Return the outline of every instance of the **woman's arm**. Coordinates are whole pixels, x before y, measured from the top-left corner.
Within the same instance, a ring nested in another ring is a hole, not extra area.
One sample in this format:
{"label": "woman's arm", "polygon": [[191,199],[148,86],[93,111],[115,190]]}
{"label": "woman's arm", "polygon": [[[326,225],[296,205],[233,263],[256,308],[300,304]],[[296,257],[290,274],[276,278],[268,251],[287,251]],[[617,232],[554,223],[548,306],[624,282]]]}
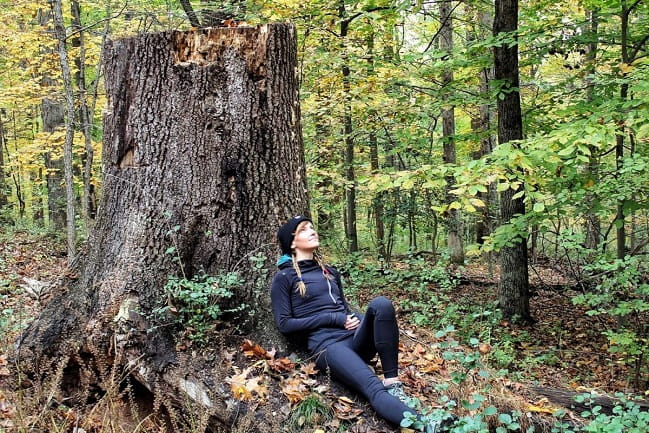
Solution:
{"label": "woman's arm", "polygon": [[294,318],[290,302],[291,290],[291,284],[285,276],[277,275],[274,279],[271,288],[271,301],[274,318],[279,330],[283,334],[289,334],[302,331],[308,331],[327,326],[336,327],[344,327],[346,319],[346,314],[341,312],[322,312],[301,318]]}
{"label": "woman's arm", "polygon": [[339,289],[341,299],[347,314],[357,314],[350,307],[348,303],[344,294],[341,275],[339,271],[332,267],[328,267],[329,271],[333,274],[335,281]]}

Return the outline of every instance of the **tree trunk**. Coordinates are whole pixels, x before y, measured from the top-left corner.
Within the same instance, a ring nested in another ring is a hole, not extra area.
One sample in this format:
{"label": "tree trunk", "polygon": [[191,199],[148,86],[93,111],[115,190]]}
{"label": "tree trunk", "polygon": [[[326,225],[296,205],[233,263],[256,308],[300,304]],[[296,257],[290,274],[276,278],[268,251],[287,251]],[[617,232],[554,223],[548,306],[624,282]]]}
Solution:
{"label": "tree trunk", "polygon": [[[586,11],[586,20],[589,27],[585,33],[589,36],[590,40],[587,46],[586,61],[587,72],[584,80],[587,87],[586,95],[587,101],[592,103],[594,99],[595,84],[592,79],[596,71],[597,46],[598,30],[598,14],[596,10]],[[596,212],[597,199],[596,195],[588,191],[584,199],[587,210],[585,216],[586,247],[593,250],[597,249],[600,243],[601,233],[601,223],[599,217]],[[599,158],[596,146],[590,146],[590,151],[589,162],[587,166],[585,175],[591,179],[594,186],[599,182]]]}
{"label": "tree trunk", "polygon": [[[501,255],[500,307],[505,317],[527,321],[531,320],[529,301],[529,289],[527,243],[527,234],[525,230],[510,241],[514,245],[502,247]],[[494,48],[494,71],[495,79],[505,83],[498,98],[498,136],[500,144],[523,138],[519,86],[518,55],[518,45],[506,42]],[[516,32],[518,23],[518,0],[495,0],[494,36],[498,37],[502,33]],[[501,193],[501,224],[508,224],[513,217],[525,214],[525,205],[522,197],[514,199],[514,195],[525,187],[521,184],[518,190],[508,189]]]}
{"label": "tree trunk", "polygon": [[51,4],[54,17],[55,27],[55,33],[58,44],[59,57],[63,81],[66,106],[66,117],[65,121],[66,131],[64,147],[64,173],[66,205],[67,258],[69,264],[72,264],[75,257],[75,243],[76,237],[75,214],[75,198],[73,186],[72,157],[72,150],[74,134],[74,124],[75,112],[71,73],[67,52],[66,39],[66,33],[63,21],[62,7],[61,0],[54,0]]}
{"label": "tree trunk", "polygon": [[[66,207],[64,183],[64,168],[63,159],[58,155],[54,155],[51,151],[44,154],[45,166],[47,170],[46,175],[48,194],[48,206],[49,224],[52,229],[56,231],[65,229],[66,215]],[[62,101],[55,97],[46,96],[42,99],[41,106],[42,128],[44,132],[54,132],[56,128],[60,127],[64,125],[64,106]],[[39,13],[39,24],[47,28],[52,18],[50,11],[42,10]],[[48,76],[42,78],[42,85],[46,88],[57,85],[57,81]],[[50,92],[54,95],[58,92]],[[53,32],[53,30],[48,30],[48,32]]]}
{"label": "tree trunk", "polygon": [[[495,138],[491,132],[491,126],[493,122],[493,111],[488,100],[489,84],[493,79],[493,65],[482,69],[480,76],[479,94],[484,99],[477,108],[477,113],[471,120],[471,129],[480,140],[480,149],[475,154],[475,160],[491,154],[494,148]],[[488,192],[478,192],[478,198],[484,202],[485,206],[481,208],[475,225],[476,243],[482,245],[487,237],[492,233],[497,216],[498,197],[495,183],[488,184]],[[484,40],[487,36],[484,29],[489,29],[493,27],[493,18],[491,13],[483,10],[476,10],[476,24],[474,29],[468,37],[471,40]]]}
{"label": "tree trunk", "polygon": [[[383,203],[385,196],[384,192],[379,192],[376,196],[372,198],[372,212],[375,223],[375,233],[378,257],[386,261],[388,260],[385,242],[385,232]],[[372,175],[379,174],[379,149],[375,123],[376,121],[376,110],[373,108],[368,111],[368,117],[371,123],[368,140],[369,145],[370,163],[370,167]],[[368,76],[375,76],[374,65],[374,32],[372,28],[367,38],[368,52]]]}
{"label": "tree trunk", "polygon": [[[84,142],[85,152],[82,159],[83,163],[83,185],[82,212],[87,230],[90,226],[91,222],[95,216],[95,211],[93,208],[93,194],[94,186],[92,186],[92,167],[94,156],[94,150],[92,144],[92,130],[96,97],[92,99],[91,106],[88,102],[88,89],[86,77],[86,55],[84,32],[82,26],[80,5],[78,0],[72,0],[71,5],[73,20],[73,30],[79,33],[73,41],[76,41],[75,45],[79,47],[79,54],[75,61],[77,67],[76,82],[78,88],[79,100],[79,117],[84,138]],[[96,87],[99,79],[100,68],[98,64],[97,71],[97,76],[92,87]],[[100,63],[105,39],[105,34],[102,38],[102,46],[100,54]],[[107,14],[110,17],[110,9]]]}
{"label": "tree trunk", "polygon": [[[623,201],[618,201],[615,220],[616,228],[616,254],[618,259],[624,259],[626,252],[626,242],[625,219]],[[622,2],[621,25],[621,60],[622,64],[630,64],[633,59],[630,58],[628,47],[628,33],[629,17],[631,10],[627,7],[626,2]],[[616,135],[616,144],[615,148],[616,162],[616,171],[615,176],[618,177],[623,165],[625,136],[624,123],[620,122],[621,124]],[[628,97],[628,84],[625,80],[620,87],[620,100],[625,102]],[[623,81],[627,74],[623,72],[622,75]]]}
{"label": "tree trunk", "polygon": [[358,251],[358,240],[356,222],[357,222],[356,207],[356,187],[354,167],[354,141],[352,135],[351,88],[349,79],[350,71],[348,64],[346,50],[346,40],[348,32],[349,22],[344,1],[339,2],[340,33],[342,60],[342,65],[341,69],[344,95],[343,120],[343,133],[345,146],[344,153],[345,181],[346,179],[345,192],[346,203],[345,212],[345,222],[348,251],[351,253]]}
{"label": "tree trunk", "polygon": [[34,323],[23,333],[20,352],[41,363],[63,353],[105,358],[106,363],[120,358],[146,387],[155,387],[165,369],[164,382],[178,387],[186,377],[174,345],[173,327],[159,327],[151,312],[166,305],[165,283],[170,275],[183,275],[188,279],[202,271],[212,275],[226,271],[236,271],[245,282],[235,292],[230,306],[246,304],[245,315],[237,324],[254,332],[254,339],[265,345],[283,346],[270,314],[267,273],[258,272],[249,262],[250,255],[262,253],[273,262],[277,253],[276,230],[288,217],[308,211],[307,184],[300,126],[295,29],[288,24],[148,34],[107,43],[105,60],[107,105],[104,121],[103,192],[94,231],[88,240],[89,250],[78,279],[68,293],[52,301]]}
{"label": "tree trunk", "polygon": [[5,169],[4,157],[5,147],[6,149],[5,140],[4,125],[0,117],[0,224],[5,224],[11,221],[9,206],[8,208],[10,191],[7,184],[6,179],[7,175]]}
{"label": "tree trunk", "polygon": [[[462,238],[462,228],[459,210],[449,208],[446,218],[447,230],[447,245],[449,249],[451,262],[458,264],[463,263],[464,257]],[[455,137],[455,125],[454,106],[450,105],[442,110],[443,132],[443,162],[449,169],[456,164]],[[442,25],[439,34],[440,51],[445,52],[449,60],[453,51],[453,25],[451,3],[444,1],[439,3],[440,18]],[[450,192],[455,184],[455,176],[446,174],[445,197],[446,204],[450,205],[455,199]],[[448,66],[442,73],[442,88],[448,91],[453,79],[453,70]]]}

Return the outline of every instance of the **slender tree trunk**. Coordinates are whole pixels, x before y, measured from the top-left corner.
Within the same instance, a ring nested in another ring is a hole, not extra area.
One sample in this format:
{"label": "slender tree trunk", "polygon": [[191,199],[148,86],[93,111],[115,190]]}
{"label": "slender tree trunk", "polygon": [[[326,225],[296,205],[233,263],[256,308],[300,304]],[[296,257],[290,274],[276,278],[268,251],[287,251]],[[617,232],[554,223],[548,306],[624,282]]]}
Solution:
{"label": "slender tree trunk", "polygon": [[[62,156],[57,155],[51,152],[44,153],[45,166],[47,170],[46,174],[48,194],[48,208],[49,224],[52,229],[56,231],[63,230],[66,225],[66,204],[64,184],[64,164]],[[42,127],[43,132],[47,132],[52,133],[59,127],[63,126],[65,122],[64,115],[64,106],[61,100],[54,96],[47,96],[42,99],[41,105]],[[51,19],[51,11],[41,10],[39,13],[39,23],[44,27],[49,27]],[[57,81],[47,76],[42,79],[42,86],[46,88],[51,88],[57,85]],[[49,93],[53,95],[57,95],[54,91]],[[47,32],[54,33],[51,29]]]}
{"label": "slender tree trunk", "polygon": [[6,148],[5,141],[4,123],[0,117],[0,224],[5,224],[11,221],[10,216],[11,212],[9,208],[9,202],[10,190],[6,181],[7,175],[5,168],[4,153]]}
{"label": "slender tree trunk", "polygon": [[[495,79],[505,83],[498,98],[498,136],[500,144],[523,138],[519,87],[518,44],[505,43],[494,48]],[[511,241],[515,245],[503,247],[501,254],[500,307],[505,318],[516,318],[525,321],[531,320],[529,301],[529,289],[527,243],[527,235],[526,230]],[[518,21],[518,0],[495,0],[494,36],[499,37],[503,33],[511,33],[517,31]],[[521,184],[517,190],[507,189],[501,193],[501,224],[507,224],[516,216],[525,214],[525,205],[522,197],[514,199],[513,195],[524,188]]]}
{"label": "slender tree trunk", "polygon": [[[451,261],[458,264],[464,262],[464,253],[463,249],[461,216],[458,210],[449,208],[446,219],[447,231],[447,247],[449,248]],[[443,161],[449,170],[456,164],[455,137],[455,125],[454,106],[450,105],[443,109],[441,114],[443,123]],[[441,51],[446,53],[447,57],[451,58],[453,51],[453,25],[451,1],[443,1],[438,4],[442,26],[439,33],[439,46]],[[442,86],[446,95],[451,95],[449,88],[453,80],[453,70],[447,66],[442,73]],[[450,205],[454,200],[454,196],[450,193],[455,184],[455,176],[446,174],[445,198],[446,204]]]}
{"label": "slender tree trunk", "polygon": [[[588,27],[586,33],[590,39],[587,47],[586,62],[586,74],[585,83],[587,87],[586,96],[588,102],[592,103],[594,98],[595,85],[590,77],[594,75],[596,70],[598,27],[598,14],[596,10],[586,11],[586,19]],[[586,247],[593,250],[597,249],[600,243],[601,229],[601,223],[595,209],[597,204],[597,197],[591,192],[587,192],[585,199],[585,203],[587,210],[585,216]],[[599,182],[599,159],[598,152],[595,146],[590,146],[590,153],[586,176],[592,180],[592,184],[595,185]]]}
{"label": "slender tree trunk", "polygon": [[[387,255],[385,245],[385,235],[383,203],[385,193],[379,192],[372,200],[372,211],[375,223],[375,232],[378,256],[387,262]],[[376,117],[376,113],[373,108],[367,113],[371,124],[368,138],[370,158],[370,168],[373,175],[379,173],[379,155],[378,142],[375,125]],[[374,33],[372,29],[368,38],[368,68],[370,76],[374,75]]]}
{"label": "slender tree trunk", "polygon": [[[94,156],[94,152],[91,135],[93,122],[94,104],[95,98],[91,108],[88,104],[88,91],[86,78],[85,40],[81,20],[81,10],[78,0],[73,0],[71,4],[73,23],[72,29],[76,32],[78,32],[77,37],[73,39],[74,43],[78,48],[79,54],[75,61],[77,67],[76,82],[78,90],[79,118],[81,124],[81,128],[84,138],[85,152],[82,158],[83,164],[83,179],[82,212],[84,219],[86,228],[90,227],[90,223],[93,218],[91,190],[92,174],[92,165]],[[99,68],[98,66],[96,79],[98,82]],[[101,50],[103,53],[103,43]]]}
{"label": "slender tree trunk", "polygon": [[[26,208],[25,197],[22,190],[22,177],[19,166],[12,170],[12,178],[16,192],[16,196],[18,203],[19,219],[25,219],[25,212]],[[13,136],[14,148],[15,154],[18,154],[18,139],[15,110],[12,110]],[[8,162],[11,164],[10,155],[6,140],[5,142],[5,149]]]}
{"label": "slender tree trunk", "polygon": [[[626,254],[626,240],[625,219],[623,201],[618,201],[615,220],[616,228],[616,253],[618,259],[623,259]],[[627,6],[626,1],[622,1],[621,26],[621,60],[623,64],[629,64],[631,60],[629,55],[628,46],[628,34],[629,16],[631,11]],[[615,156],[616,154],[616,177],[618,177],[623,165],[625,136],[624,125],[622,124],[619,128],[616,137]],[[626,101],[628,97],[628,82],[623,82],[620,87],[620,97],[621,101]],[[627,74],[623,73],[621,78],[625,79]]]}
{"label": "slender tree trunk", "polygon": [[201,25],[195,12],[190,2],[190,0],[180,0],[181,5],[188,18],[190,22],[191,26],[198,28],[202,26]]}
{"label": "slender tree trunk", "polygon": [[64,174],[65,184],[66,206],[67,249],[68,263],[71,265],[75,257],[75,244],[76,238],[75,215],[75,196],[73,187],[72,156],[72,150],[74,134],[74,127],[75,111],[71,72],[68,58],[66,42],[66,33],[63,21],[61,0],[54,0],[52,3],[52,11],[54,16],[55,26],[55,32],[58,42],[59,57],[60,61],[66,106],[66,117],[65,121],[66,133],[64,147]]}
{"label": "slender tree trunk", "polygon": [[[493,111],[488,101],[489,84],[493,79],[493,65],[482,69],[480,73],[480,81],[479,92],[485,100],[479,104],[476,116],[471,119],[472,132],[480,139],[480,149],[475,155],[476,160],[488,155],[493,151],[496,139],[491,132],[491,127],[494,121]],[[492,233],[497,218],[497,210],[498,196],[495,183],[489,183],[487,192],[479,192],[477,196],[486,205],[480,209],[475,229],[477,244],[482,245],[485,239]],[[476,27],[468,37],[472,40],[483,40],[487,36],[482,29],[491,29],[493,25],[493,18],[490,12],[479,9],[476,12]]]}
{"label": "slender tree trunk", "polygon": [[342,65],[341,70],[342,76],[344,97],[343,116],[343,133],[345,146],[344,153],[345,181],[346,180],[345,190],[346,206],[345,210],[346,232],[349,253],[358,252],[358,246],[356,204],[356,186],[354,166],[354,141],[352,135],[353,128],[352,124],[350,72],[347,59],[346,48],[347,38],[349,23],[344,1],[342,0],[339,5],[340,33],[342,60]]}

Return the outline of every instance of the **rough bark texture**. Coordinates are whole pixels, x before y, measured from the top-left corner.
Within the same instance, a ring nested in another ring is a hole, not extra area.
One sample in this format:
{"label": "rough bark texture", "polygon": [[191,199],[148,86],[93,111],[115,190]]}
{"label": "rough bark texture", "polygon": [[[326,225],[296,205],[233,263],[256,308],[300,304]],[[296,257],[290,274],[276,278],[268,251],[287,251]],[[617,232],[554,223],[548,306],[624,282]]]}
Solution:
{"label": "rough bark texture", "polygon": [[4,125],[0,117],[0,223],[7,223],[9,220],[8,196],[11,194],[6,181],[6,176],[4,159],[5,143]]}
{"label": "rough bark texture", "polygon": [[[463,249],[461,216],[457,209],[449,209],[446,218],[448,232],[447,237],[447,246],[450,252],[451,261],[458,264],[464,262],[464,253]],[[445,164],[452,165],[456,164],[455,137],[455,116],[454,105],[443,108],[441,115],[443,123],[443,160]],[[450,59],[453,51],[453,27],[452,10],[450,2],[439,2],[439,9],[442,26],[439,33],[439,42],[440,48]],[[455,197],[450,192],[455,186],[455,177],[447,174],[445,190],[446,202],[449,206],[453,202]],[[442,87],[449,88],[453,80],[453,72],[451,68],[446,68],[442,75]]]}
{"label": "rough bark texture", "polygon": [[[494,56],[495,60],[494,69],[495,79],[506,83],[502,91],[504,96],[498,99],[498,136],[500,144],[523,138],[519,86],[518,55],[518,44],[505,44],[494,47]],[[505,317],[516,317],[526,321],[530,320],[527,239],[526,233],[513,240],[514,245],[501,248],[501,259],[500,306]],[[494,35],[505,32],[511,32],[516,31],[518,22],[518,0],[495,0]],[[525,213],[525,205],[522,197],[515,199],[511,198],[519,191],[508,189],[501,193],[501,224],[508,224],[512,218]]]}
{"label": "rough bark texture", "polygon": [[[595,92],[595,84],[592,79],[595,75],[597,63],[598,14],[596,10],[586,11],[586,19],[587,27],[585,33],[591,39],[587,45],[586,58],[586,71],[584,83],[587,87],[586,97],[589,103],[594,100]],[[586,210],[585,217],[586,247],[593,250],[597,249],[601,240],[601,222],[599,217],[596,212],[597,200],[596,194],[588,191],[584,199]],[[595,185],[600,179],[599,167],[599,158],[597,150],[595,146],[590,146],[590,151],[589,162],[587,166],[585,176],[590,177]]]}
{"label": "rough bark texture", "polygon": [[66,33],[63,20],[62,7],[61,0],[54,0],[51,4],[54,17],[55,26],[55,34],[58,41],[58,51],[64,87],[64,94],[66,105],[66,117],[65,121],[66,133],[64,147],[64,171],[66,206],[67,254],[69,263],[73,262],[75,255],[75,242],[76,238],[75,211],[74,205],[75,199],[73,187],[72,156],[72,151],[74,132],[74,120],[75,116],[74,99],[70,66],[68,58],[66,42]]}
{"label": "rough bark texture", "polygon": [[[183,273],[189,278],[202,270],[210,274],[222,271],[238,271],[247,282],[234,295],[233,304],[247,303],[253,338],[266,345],[282,345],[269,312],[268,277],[253,270],[248,257],[259,252],[267,255],[270,269],[278,251],[275,238],[277,227],[290,216],[307,211],[308,205],[296,73],[295,29],[286,23],[259,27],[225,28],[151,34],[108,42],[105,59],[107,106],[104,119],[103,192],[95,228],[89,239],[89,249],[78,280],[64,296],[54,300],[24,334],[20,346],[36,360],[44,360],[69,348],[74,353],[87,353],[128,361],[139,381],[152,388],[164,371],[164,381],[182,389],[186,372],[173,373],[173,366],[179,363],[172,336],[158,329],[151,331],[150,311],[165,304],[164,286],[169,276]],[[173,246],[173,254],[164,253]]]}
{"label": "rough bark texture", "polygon": [[345,189],[345,226],[348,249],[350,253],[358,252],[358,245],[356,205],[356,186],[354,164],[354,140],[352,136],[353,129],[352,124],[352,114],[351,101],[352,103],[350,76],[350,70],[347,59],[347,50],[346,46],[349,27],[349,18],[346,10],[344,1],[340,1],[338,9],[340,21],[340,35],[342,58],[341,72],[342,76],[344,97],[343,118],[343,132],[345,145],[344,156],[345,178],[346,182]]}
{"label": "rough bark texture", "polygon": [[[484,243],[484,239],[492,233],[497,220],[497,213],[498,197],[495,183],[488,184],[488,192],[479,192],[477,197],[485,203],[485,206],[479,210],[480,214],[478,221],[476,223],[476,242],[481,245]],[[480,149],[476,156],[476,160],[489,154],[493,151],[495,139],[491,132],[491,126],[493,123],[493,111],[490,105],[485,101],[478,106],[478,114],[471,122],[472,129],[476,135],[480,137]],[[483,11],[477,11],[477,22],[483,24],[476,29],[474,38],[478,40],[486,37],[479,28],[493,28],[493,18],[490,13]],[[480,86],[479,91],[482,96],[486,98],[489,91],[489,84],[493,79],[493,66],[483,68],[480,74]]]}
{"label": "rough bark texture", "polygon": [[[62,157],[56,156],[47,151],[44,155],[45,166],[47,170],[46,178],[48,194],[48,206],[49,224],[55,230],[64,230],[66,221],[66,207],[64,183],[64,165]],[[44,132],[54,132],[56,128],[60,127],[64,125],[64,106],[63,101],[55,96],[45,96],[41,102],[41,108],[42,128]],[[43,10],[39,12],[39,24],[45,27],[50,27],[48,33],[54,33],[51,25],[52,15],[50,11]],[[56,81],[50,77],[44,77],[41,84],[46,88],[58,85]]]}

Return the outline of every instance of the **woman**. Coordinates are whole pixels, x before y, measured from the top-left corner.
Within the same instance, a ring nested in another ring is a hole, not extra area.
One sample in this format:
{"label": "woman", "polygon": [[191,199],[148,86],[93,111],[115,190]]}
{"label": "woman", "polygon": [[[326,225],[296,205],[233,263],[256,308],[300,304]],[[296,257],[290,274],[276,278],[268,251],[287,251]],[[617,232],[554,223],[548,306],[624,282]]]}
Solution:
{"label": "woman", "polygon": [[[327,371],[335,378],[364,396],[380,416],[399,426],[406,412],[420,416],[404,403],[409,399],[404,393],[398,377],[398,328],[392,304],[386,297],[378,297],[371,301],[364,315],[351,311],[343,294],[340,275],[334,268],[326,266],[318,253],[319,239],[310,219],[304,216],[298,216],[291,219],[278,230],[278,238],[283,255],[278,262],[279,271],[274,277],[271,288],[271,299],[275,321],[281,333],[291,340],[306,344],[321,371]],[[384,372],[384,379],[380,380],[367,364],[378,353]],[[423,428],[427,432],[439,432],[440,422],[428,420]]]}

